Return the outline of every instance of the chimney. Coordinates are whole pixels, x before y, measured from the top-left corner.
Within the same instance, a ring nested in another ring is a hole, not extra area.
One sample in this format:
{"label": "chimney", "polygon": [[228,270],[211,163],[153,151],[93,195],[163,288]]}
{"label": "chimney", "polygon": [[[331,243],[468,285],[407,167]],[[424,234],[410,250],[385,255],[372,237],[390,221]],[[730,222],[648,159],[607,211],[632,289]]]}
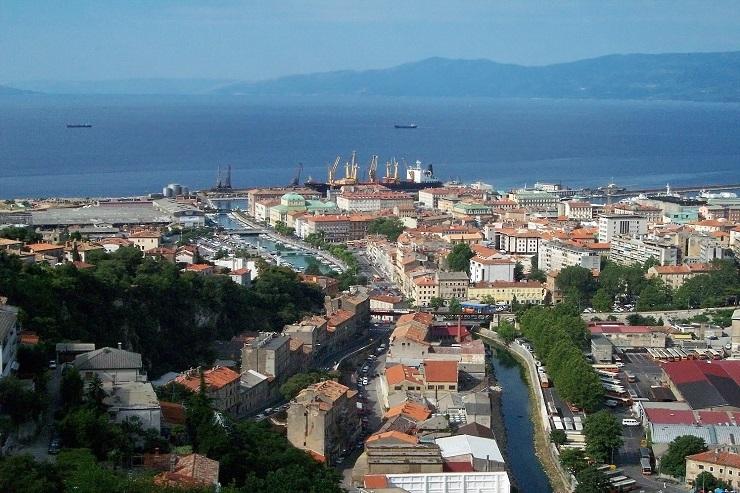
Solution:
{"label": "chimney", "polygon": [[120,351],[122,348],[122,342],[118,342],[117,345],[117,347]]}

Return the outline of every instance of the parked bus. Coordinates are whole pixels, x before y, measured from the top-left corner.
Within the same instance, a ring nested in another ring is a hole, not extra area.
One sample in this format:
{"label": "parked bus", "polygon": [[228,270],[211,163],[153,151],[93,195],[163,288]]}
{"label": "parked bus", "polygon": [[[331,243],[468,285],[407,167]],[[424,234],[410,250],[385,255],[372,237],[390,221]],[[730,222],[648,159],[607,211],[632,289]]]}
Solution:
{"label": "parked bus", "polygon": [[651,462],[649,458],[644,458],[644,457],[640,459],[640,461],[641,471],[643,475],[651,475],[653,471],[652,469]]}
{"label": "parked bus", "polygon": [[636,382],[636,377],[634,374],[627,372],[625,372],[625,376],[627,380],[627,382],[632,383]]}

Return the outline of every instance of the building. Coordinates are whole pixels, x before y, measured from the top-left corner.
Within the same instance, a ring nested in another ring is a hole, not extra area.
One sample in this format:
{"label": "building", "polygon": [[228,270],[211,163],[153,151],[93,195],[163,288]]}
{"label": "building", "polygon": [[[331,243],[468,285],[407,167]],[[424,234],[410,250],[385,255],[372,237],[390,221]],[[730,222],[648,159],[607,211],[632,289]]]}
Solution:
{"label": "building", "polygon": [[538,254],[538,268],[546,272],[563,270],[563,268],[573,266],[579,266],[596,272],[600,271],[601,257],[598,252],[575,243],[556,240],[549,240],[540,242]]}
{"label": "building", "polygon": [[506,467],[504,459],[495,439],[463,434],[435,439],[435,443],[439,446],[446,470],[460,471],[464,470],[482,472],[505,471]]}
{"label": "building", "polygon": [[617,325],[606,323],[599,323],[596,325],[589,327],[592,336],[601,335],[611,342],[613,346],[621,348],[666,348],[666,333],[661,331],[657,327],[645,326],[633,326]]}
{"label": "building", "polygon": [[399,431],[392,430],[371,435],[365,443],[365,451],[368,466],[367,470],[369,474],[403,473],[427,473],[443,471],[443,463],[440,451],[440,447],[433,443],[420,443],[418,438]]}
{"label": "building", "polygon": [[245,287],[251,287],[251,271],[246,268],[241,268],[232,271],[228,274],[232,281],[236,283]]}
{"label": "building", "polygon": [[179,458],[175,457],[176,461],[170,470],[159,474],[154,477],[154,484],[158,486],[180,488],[209,487],[216,491],[220,490],[219,483],[219,470],[220,466],[219,462],[208,458],[199,454],[192,454]]}
{"label": "building", "polygon": [[[307,188],[266,188],[262,189],[252,189],[247,192],[248,215],[257,218],[256,209],[258,202],[274,201],[274,205],[278,205],[281,197],[287,193],[292,193],[301,195],[305,199],[316,200],[321,198],[321,194],[314,190]],[[269,211],[267,211],[267,215],[261,218],[264,221],[269,219]]]}
{"label": "building", "polygon": [[735,309],[732,316],[731,331],[731,358],[734,360],[740,360],[740,309]]}
{"label": "building", "polygon": [[143,252],[157,248],[159,248],[160,244],[161,235],[159,231],[146,230],[142,230],[130,234],[127,239],[135,246]]}
{"label": "building", "polygon": [[686,360],[675,362],[667,362],[663,364],[663,369],[670,382],[671,388],[675,395],[688,403],[694,410],[719,408],[736,411],[740,411],[740,361],[728,360],[716,361]]}
{"label": "building", "polygon": [[678,265],[652,266],[647,273],[647,277],[652,278],[659,278],[667,285],[674,289],[681,287],[686,281],[700,274],[708,274],[712,269],[712,265],[705,263],[698,263],[696,264],[682,264]]}
{"label": "building", "polygon": [[172,222],[180,226],[189,228],[202,227],[205,225],[205,213],[196,207],[187,203],[179,202],[171,198],[166,198],[153,201],[153,206],[157,209],[167,214],[172,218]]}
{"label": "building", "polygon": [[378,216],[366,214],[350,214],[346,215],[317,215],[315,216],[307,215],[297,219],[294,226],[298,236],[305,239],[310,234],[322,235],[325,241],[332,243],[341,243],[364,239],[367,235],[367,229],[369,225]]}
{"label": "building", "polygon": [[290,359],[290,337],[286,335],[280,335],[270,332],[260,332],[258,336],[252,339],[243,346],[241,353],[241,371],[254,370],[260,373],[276,379],[282,381],[289,377]]}
{"label": "building", "polygon": [[496,249],[508,254],[527,255],[537,254],[542,235],[538,231],[527,229],[502,228],[500,229],[486,229],[486,238],[493,241]]}
{"label": "building", "polygon": [[370,492],[377,491],[400,493],[435,493],[439,492],[452,493],[508,493],[512,490],[508,474],[504,471],[496,471],[494,472],[453,472],[431,473],[387,474],[368,475],[364,477],[364,488]]}
{"label": "building", "polygon": [[294,227],[294,217],[293,213],[321,214],[334,213],[338,212],[336,204],[330,201],[324,202],[317,200],[308,200],[303,196],[299,194],[290,192],[281,196],[279,204],[269,207],[269,223],[274,227],[279,221],[290,227]]}
{"label": "building", "polygon": [[0,304],[0,379],[8,376],[14,371],[19,367],[16,360],[19,341],[20,326],[18,320],[18,308],[10,305]]}
{"label": "building", "polygon": [[655,260],[661,265],[677,265],[678,261],[678,250],[676,246],[669,241],[654,237],[650,237],[646,235],[636,236],[617,235],[611,238],[608,259],[622,265],[643,264],[651,258]]}
{"label": "building", "polygon": [[174,381],[195,393],[200,392],[201,384],[201,374],[202,379],[205,384],[206,395],[209,399],[216,410],[228,413],[234,416],[239,416],[240,398],[240,374],[226,367],[217,367],[201,372],[195,369],[189,370],[177,377]]}
{"label": "building", "polygon": [[107,411],[117,423],[121,423],[127,420],[136,419],[140,422],[144,429],[153,429],[160,433],[162,416],[161,407],[157,396],[150,382],[135,381],[118,383],[106,389],[107,396],[102,401],[107,407]]}
{"label": "building", "polygon": [[600,333],[592,333],[590,340],[592,357],[596,363],[612,363],[613,351],[614,346],[607,337]]}
{"label": "building", "polygon": [[331,463],[346,450],[350,449],[361,429],[357,415],[356,400],[356,392],[335,381],[327,380],[309,386],[301,391],[291,402],[287,412],[287,438],[295,447],[312,452],[325,461]]}
{"label": "building", "polygon": [[119,348],[105,347],[80,354],[74,358],[73,364],[85,382],[91,381],[96,374],[104,384],[116,384],[141,381],[147,381],[147,376],[143,369],[141,354]]}
{"label": "building", "polygon": [[477,255],[470,259],[470,282],[474,283],[483,282],[503,281],[514,282],[514,272],[516,265],[516,260],[509,258],[485,258]]}
{"label": "building", "polygon": [[509,198],[515,202],[519,206],[531,210],[554,210],[557,208],[558,198],[557,196],[548,192],[540,190],[527,190],[521,189],[509,194]]}
{"label": "building", "polygon": [[498,303],[502,303],[511,304],[515,298],[518,303],[541,304],[545,303],[547,296],[547,290],[542,283],[534,281],[517,282],[499,281],[492,282],[481,282],[473,284],[468,288],[468,298],[473,299],[480,300],[484,297],[490,296]]}
{"label": "building", "polygon": [[430,209],[438,209],[438,204],[440,199],[453,199],[458,200],[460,197],[460,188],[454,187],[447,188],[446,186],[442,188],[429,188],[420,190],[418,194],[419,201],[423,207]]}
{"label": "building", "polygon": [[559,216],[564,216],[570,219],[576,220],[591,221],[593,217],[593,208],[591,203],[573,200],[558,202],[557,207]]}
{"label": "building", "polygon": [[438,296],[445,300],[450,300],[454,299],[461,300],[467,299],[469,281],[467,272],[446,272],[440,271],[436,273],[436,280],[438,287]]}
{"label": "building", "polygon": [[425,384],[425,394],[435,396],[441,391],[452,392],[457,392],[458,388],[458,362],[454,360],[424,360],[421,367],[422,377]]}
{"label": "building", "polygon": [[339,209],[352,212],[377,212],[383,210],[391,210],[397,207],[401,209],[409,208],[414,206],[414,201],[412,195],[399,191],[382,190],[378,191],[345,191],[337,196],[337,205]]}
{"label": "building", "polygon": [[647,227],[648,221],[644,216],[633,214],[604,214],[599,216],[598,227],[599,227],[598,238],[598,243],[610,243],[615,236],[619,235],[631,236],[638,235],[643,235],[647,233]]}
{"label": "building", "polygon": [[636,215],[641,216],[646,218],[648,224],[657,224],[662,223],[663,217],[662,210],[661,208],[647,205],[643,205],[636,203],[617,203],[612,208],[612,214],[633,216]]}
{"label": "building", "polygon": [[265,404],[270,401],[271,397],[270,378],[267,376],[253,370],[246,370],[240,376],[240,387],[239,389],[240,395],[239,399],[240,403],[238,414],[240,417],[251,414],[263,408]]}
{"label": "building", "polygon": [[700,488],[702,484],[695,484],[696,477],[703,472],[708,472],[717,479],[725,483],[731,488],[740,486],[740,455],[735,447],[734,451],[717,449],[692,455],[686,457],[686,484]]}

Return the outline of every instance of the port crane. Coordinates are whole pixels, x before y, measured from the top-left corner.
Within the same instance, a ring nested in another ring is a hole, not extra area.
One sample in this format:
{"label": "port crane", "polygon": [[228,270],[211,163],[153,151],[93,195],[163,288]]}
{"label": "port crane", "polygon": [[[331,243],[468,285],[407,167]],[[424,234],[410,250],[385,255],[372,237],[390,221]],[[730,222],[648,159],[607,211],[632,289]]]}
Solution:
{"label": "port crane", "polygon": [[328,182],[330,186],[333,186],[335,182],[336,176],[336,172],[339,164],[341,160],[341,156],[337,156],[333,164],[334,165],[329,166],[328,169]]}
{"label": "port crane", "polygon": [[371,158],[368,168],[368,181],[371,183],[377,183],[377,176],[378,156],[374,154]]}
{"label": "port crane", "polygon": [[303,164],[299,162],[297,167],[296,169],[296,173],[293,179],[290,184],[291,187],[296,187],[300,186],[300,179],[303,169]]}

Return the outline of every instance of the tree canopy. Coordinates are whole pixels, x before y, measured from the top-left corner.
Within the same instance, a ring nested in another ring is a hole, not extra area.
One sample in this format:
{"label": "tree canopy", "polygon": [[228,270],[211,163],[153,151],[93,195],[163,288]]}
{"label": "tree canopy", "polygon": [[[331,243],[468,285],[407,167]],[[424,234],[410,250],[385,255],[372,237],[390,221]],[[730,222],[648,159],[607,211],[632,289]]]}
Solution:
{"label": "tree canopy", "polygon": [[323,371],[313,371],[309,372],[296,374],[287,379],[286,382],[281,385],[280,390],[281,395],[287,400],[291,400],[293,398],[303,389],[312,384],[325,380],[333,379],[337,378],[337,375]]}
{"label": "tree canopy", "polygon": [[468,245],[463,243],[458,243],[451,250],[446,259],[448,268],[452,271],[464,271],[470,274],[470,260],[474,255],[474,254]]}
{"label": "tree canopy", "polygon": [[556,279],[556,287],[563,292],[566,298],[577,304],[588,303],[590,300],[596,288],[596,284],[592,272],[588,269],[578,266],[570,266],[562,269],[559,273]]}
{"label": "tree canopy", "polygon": [[385,236],[390,242],[395,242],[403,231],[405,227],[399,218],[395,216],[390,217],[379,217],[370,222],[368,226],[368,234],[376,234]]}
{"label": "tree canopy", "polygon": [[690,455],[696,454],[708,450],[704,439],[690,435],[684,435],[676,438],[670,443],[667,451],[663,456],[661,460],[661,472],[669,474],[675,477],[685,477],[686,471],[685,458]]}
{"label": "tree canopy", "polygon": [[584,425],[584,433],[586,440],[586,452],[592,458],[602,462],[607,462],[611,461],[613,450],[618,448],[623,444],[622,435],[622,426],[614,415],[607,411],[602,410],[587,416]]}

